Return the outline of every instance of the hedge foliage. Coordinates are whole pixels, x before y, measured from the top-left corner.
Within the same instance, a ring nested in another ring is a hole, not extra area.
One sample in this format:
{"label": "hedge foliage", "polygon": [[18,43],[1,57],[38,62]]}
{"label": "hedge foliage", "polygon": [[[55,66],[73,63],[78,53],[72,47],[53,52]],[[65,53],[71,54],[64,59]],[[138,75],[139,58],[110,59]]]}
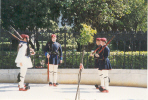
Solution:
{"label": "hedge foliage", "polygon": [[[147,69],[147,51],[125,52],[125,53],[122,51],[113,51],[115,52],[110,52],[110,56],[109,57],[112,67],[116,69],[123,69],[121,68],[130,69]],[[79,67],[80,57],[80,52],[76,52],[68,51],[66,53],[66,59],[65,61],[64,52],[63,53],[63,62],[60,66],[59,64],[59,68],[77,68]],[[17,68],[15,62],[14,63],[16,56],[17,52],[6,52],[2,51],[4,52],[0,52],[1,57],[0,58],[0,69],[12,69]],[[36,55],[31,57],[33,63],[35,68],[37,68],[41,66],[45,68],[48,67],[45,64],[45,57],[43,52],[39,51],[40,52],[36,52]],[[94,68],[94,58],[89,56],[90,52],[85,52],[84,61],[84,67],[87,68]]]}
{"label": "hedge foliage", "polygon": [[[111,52],[109,57],[112,67],[116,69],[123,69],[121,68],[130,69],[147,69],[147,51],[143,51],[139,52],[140,51],[132,52],[125,52],[125,55],[123,51],[117,51],[115,52]],[[68,67],[72,68],[71,67],[77,68],[79,67],[80,53],[81,52],[68,52],[66,58],[66,65],[67,63]],[[89,56],[90,52],[86,52],[84,58],[84,67],[87,68],[94,68],[94,58]],[[63,66],[62,64],[61,67]]]}

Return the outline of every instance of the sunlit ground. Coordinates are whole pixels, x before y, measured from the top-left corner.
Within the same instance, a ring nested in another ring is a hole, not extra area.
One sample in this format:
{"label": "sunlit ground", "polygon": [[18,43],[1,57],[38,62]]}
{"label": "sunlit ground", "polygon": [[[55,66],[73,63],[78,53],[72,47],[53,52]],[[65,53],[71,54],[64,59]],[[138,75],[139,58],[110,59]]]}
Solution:
{"label": "sunlit ground", "polygon": [[[49,85],[47,84],[31,84],[30,82],[30,90],[26,91],[19,91],[18,84],[16,83],[0,83],[0,100],[75,100],[77,85],[75,84],[61,84],[57,87],[49,87]],[[109,93],[101,93],[99,90],[95,89],[94,85],[81,85],[80,83],[80,100],[147,100],[147,88],[131,87],[112,86],[109,87]]]}

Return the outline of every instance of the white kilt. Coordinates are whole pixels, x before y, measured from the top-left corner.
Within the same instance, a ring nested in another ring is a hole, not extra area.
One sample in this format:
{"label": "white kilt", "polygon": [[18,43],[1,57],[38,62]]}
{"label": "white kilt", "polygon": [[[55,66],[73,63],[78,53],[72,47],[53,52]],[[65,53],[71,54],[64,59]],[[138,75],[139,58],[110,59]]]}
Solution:
{"label": "white kilt", "polygon": [[20,66],[20,63],[16,63],[16,66],[19,67],[23,67],[32,68],[33,66],[31,60],[31,58],[26,56],[25,55],[24,60],[22,63],[22,66]]}
{"label": "white kilt", "polygon": [[[16,58],[15,61],[17,67],[25,67],[29,68],[33,67],[31,60],[31,58],[25,55],[26,53],[27,48],[27,44],[26,43],[22,43],[22,46],[19,50]],[[20,63],[22,63],[22,66],[20,66]],[[21,44],[20,43],[20,45],[21,45]]]}

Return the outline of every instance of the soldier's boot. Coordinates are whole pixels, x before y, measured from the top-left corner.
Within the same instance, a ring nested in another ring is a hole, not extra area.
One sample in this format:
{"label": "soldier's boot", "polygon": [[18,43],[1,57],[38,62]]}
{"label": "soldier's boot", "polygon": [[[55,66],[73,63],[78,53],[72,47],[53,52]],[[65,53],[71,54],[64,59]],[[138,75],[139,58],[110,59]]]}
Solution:
{"label": "soldier's boot", "polygon": [[102,86],[98,86],[98,87],[101,93],[104,89]]}
{"label": "soldier's boot", "polygon": [[[24,88],[25,87],[29,86],[29,83],[25,83],[27,84],[24,84]],[[17,86],[20,87],[20,85]]]}
{"label": "soldier's boot", "polygon": [[96,89],[100,89],[99,88],[97,84],[95,85]]}
{"label": "soldier's boot", "polygon": [[57,87],[58,83],[53,83],[53,86]]}
{"label": "soldier's boot", "polygon": [[49,86],[52,86],[53,85],[52,82],[49,82]]}
{"label": "soldier's boot", "polygon": [[105,89],[101,92],[106,93],[110,92],[109,91]]}
{"label": "soldier's boot", "polygon": [[24,88],[19,88],[19,91],[28,91]]}
{"label": "soldier's boot", "polygon": [[30,89],[30,86],[26,86],[25,88],[19,88],[19,91],[26,91]]}

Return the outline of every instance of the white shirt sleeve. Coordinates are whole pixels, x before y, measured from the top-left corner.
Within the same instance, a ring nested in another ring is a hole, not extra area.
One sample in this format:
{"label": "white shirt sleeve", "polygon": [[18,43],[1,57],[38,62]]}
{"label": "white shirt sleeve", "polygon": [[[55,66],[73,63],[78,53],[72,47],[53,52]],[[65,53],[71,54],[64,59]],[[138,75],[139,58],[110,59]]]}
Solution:
{"label": "white shirt sleeve", "polygon": [[24,63],[25,61],[25,56],[27,48],[27,44],[22,44],[22,46],[19,50],[17,56],[15,60],[15,63],[22,63],[20,62]]}

